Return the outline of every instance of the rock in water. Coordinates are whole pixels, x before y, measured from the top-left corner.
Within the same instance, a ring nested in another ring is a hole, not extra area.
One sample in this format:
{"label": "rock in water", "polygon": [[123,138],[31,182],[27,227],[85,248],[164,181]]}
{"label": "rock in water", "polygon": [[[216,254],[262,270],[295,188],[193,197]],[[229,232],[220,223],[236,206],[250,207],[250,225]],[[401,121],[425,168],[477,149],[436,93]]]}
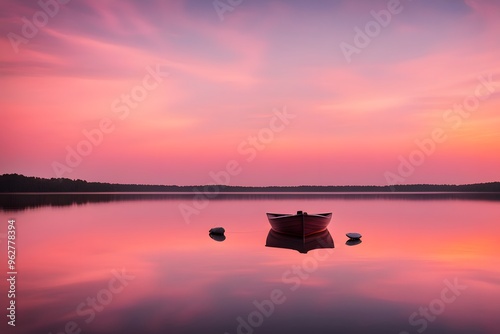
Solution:
{"label": "rock in water", "polygon": [[348,233],[345,235],[351,239],[359,239],[363,236],[361,234],[353,232],[349,232],[351,233]]}
{"label": "rock in water", "polygon": [[222,227],[213,227],[215,228],[211,228],[209,231],[210,234],[214,234],[223,235],[225,233],[225,229]]}

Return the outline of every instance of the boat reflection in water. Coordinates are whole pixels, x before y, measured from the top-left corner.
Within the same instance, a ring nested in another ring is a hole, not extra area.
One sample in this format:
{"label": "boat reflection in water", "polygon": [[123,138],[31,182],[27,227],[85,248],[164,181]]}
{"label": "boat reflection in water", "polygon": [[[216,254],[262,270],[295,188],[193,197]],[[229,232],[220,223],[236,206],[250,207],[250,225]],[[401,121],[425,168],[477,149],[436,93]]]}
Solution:
{"label": "boat reflection in water", "polygon": [[266,247],[283,248],[296,250],[304,254],[311,250],[315,249],[324,248],[334,248],[334,244],[333,239],[329,231],[325,230],[321,232],[306,236],[296,236],[279,233],[270,228],[266,241]]}

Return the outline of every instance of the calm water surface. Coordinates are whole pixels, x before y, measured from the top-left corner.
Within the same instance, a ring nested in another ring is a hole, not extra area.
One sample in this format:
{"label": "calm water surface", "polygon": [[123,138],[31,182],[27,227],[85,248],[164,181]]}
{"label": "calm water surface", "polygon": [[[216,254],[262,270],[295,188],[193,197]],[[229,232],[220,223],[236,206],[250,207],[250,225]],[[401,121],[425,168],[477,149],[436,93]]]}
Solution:
{"label": "calm water surface", "polygon": [[[8,218],[16,218],[17,237],[16,328],[7,325],[7,283],[2,279],[0,297],[3,311],[1,333],[288,333],[500,333],[500,200],[493,198],[465,198],[449,195],[429,197],[421,196],[277,196],[221,196],[206,203],[198,203],[199,210],[186,221],[179,208],[194,207],[192,197],[169,195],[127,196],[77,195],[13,195],[2,198],[0,236],[2,271],[7,272],[6,236]],[[335,247],[311,250],[305,254],[293,249],[265,247],[270,228],[265,212],[294,212],[298,210],[310,212],[334,212],[329,231]],[[226,230],[226,240],[219,242],[209,238],[208,229],[222,225]],[[347,245],[346,232],[362,232],[362,243],[352,246]]]}

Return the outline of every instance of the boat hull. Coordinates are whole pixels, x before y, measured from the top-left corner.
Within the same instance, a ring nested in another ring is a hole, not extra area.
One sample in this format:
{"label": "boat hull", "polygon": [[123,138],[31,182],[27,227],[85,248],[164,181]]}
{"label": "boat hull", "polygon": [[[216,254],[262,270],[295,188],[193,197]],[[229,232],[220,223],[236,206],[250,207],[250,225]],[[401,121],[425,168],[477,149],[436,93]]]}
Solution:
{"label": "boat hull", "polygon": [[299,212],[295,215],[285,214],[267,213],[267,216],[272,229],[277,232],[280,233],[297,236],[306,236],[321,232],[327,229],[333,213],[310,214]]}

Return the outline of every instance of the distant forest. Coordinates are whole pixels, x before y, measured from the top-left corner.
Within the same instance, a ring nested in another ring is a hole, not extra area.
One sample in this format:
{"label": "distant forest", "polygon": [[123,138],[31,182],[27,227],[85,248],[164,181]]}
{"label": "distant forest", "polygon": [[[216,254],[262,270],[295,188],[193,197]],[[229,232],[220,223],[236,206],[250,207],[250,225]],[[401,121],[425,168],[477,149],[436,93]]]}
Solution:
{"label": "distant forest", "polygon": [[191,186],[161,185],[121,184],[116,184],[93,182],[88,182],[84,180],[73,180],[65,178],[53,178],[49,179],[36,177],[29,177],[17,174],[5,174],[0,176],[0,193],[52,192],[208,192],[212,193],[221,192],[500,192],[500,182],[480,183],[475,184],[457,185],[418,184],[406,185],[380,186],[315,186],[311,185],[291,186],[267,186],[263,187],[245,186],[208,185]]}

